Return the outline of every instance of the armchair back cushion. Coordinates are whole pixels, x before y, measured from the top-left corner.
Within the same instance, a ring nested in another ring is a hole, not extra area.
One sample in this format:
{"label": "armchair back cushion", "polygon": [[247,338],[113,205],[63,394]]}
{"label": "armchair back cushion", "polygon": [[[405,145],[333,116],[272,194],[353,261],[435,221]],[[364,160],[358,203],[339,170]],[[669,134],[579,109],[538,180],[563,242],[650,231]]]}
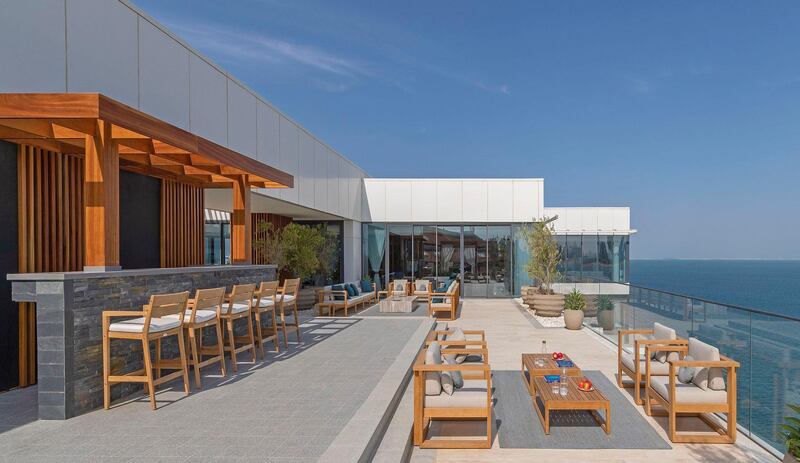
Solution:
{"label": "armchair back cushion", "polygon": [[[426,395],[435,396],[441,394],[442,388],[440,373],[437,371],[433,372],[425,372],[425,391]],[[438,341],[433,341],[428,347],[426,351],[425,360],[425,365],[438,365],[442,364],[441,348]]]}
{"label": "armchair back cushion", "polygon": [[[659,340],[674,340],[678,338],[675,330],[671,328],[656,322],[653,327],[654,335],[654,339]],[[679,356],[677,352],[666,352],[662,351],[653,353],[652,359],[656,360],[662,363],[670,362],[679,360]]]}
{"label": "armchair back cushion", "polygon": [[[445,340],[449,342],[458,341],[466,341],[466,335],[460,327],[456,327],[447,335]],[[455,363],[460,364],[464,362],[467,358],[467,354],[456,354],[454,359]],[[465,349],[466,345],[449,344],[446,348],[457,349]]]}
{"label": "armchair back cushion", "polygon": [[416,280],[415,283],[415,291],[418,291],[423,292],[428,291],[428,290],[430,283],[426,280]]}
{"label": "armchair back cushion", "polygon": [[[711,368],[699,367],[695,369],[692,382],[703,390],[725,390],[725,385],[722,370],[721,368]],[[695,361],[720,361],[719,349],[694,338],[690,338],[688,345],[688,355],[692,357]]]}

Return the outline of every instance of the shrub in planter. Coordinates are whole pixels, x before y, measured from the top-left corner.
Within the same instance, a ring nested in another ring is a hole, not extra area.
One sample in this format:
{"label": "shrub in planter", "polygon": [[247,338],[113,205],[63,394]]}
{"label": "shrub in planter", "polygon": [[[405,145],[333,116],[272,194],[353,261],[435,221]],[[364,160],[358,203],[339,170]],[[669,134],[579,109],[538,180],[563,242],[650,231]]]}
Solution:
{"label": "shrub in planter", "polygon": [[[781,426],[784,431],[782,436],[786,443],[786,451],[784,459],[784,463],[792,463],[797,462],[800,458],[800,417],[788,416],[790,417],[785,417],[785,423]],[[797,414],[800,415],[800,405],[796,405],[786,404],[790,409]]]}
{"label": "shrub in planter", "polygon": [[566,329],[577,330],[581,329],[584,317],[584,310],[586,307],[586,300],[583,294],[575,288],[570,293],[565,296],[564,301],[564,317]]}
{"label": "shrub in planter", "polygon": [[608,295],[600,295],[597,300],[598,320],[598,324],[605,330],[609,331],[614,329],[615,320],[614,313],[614,303]]}

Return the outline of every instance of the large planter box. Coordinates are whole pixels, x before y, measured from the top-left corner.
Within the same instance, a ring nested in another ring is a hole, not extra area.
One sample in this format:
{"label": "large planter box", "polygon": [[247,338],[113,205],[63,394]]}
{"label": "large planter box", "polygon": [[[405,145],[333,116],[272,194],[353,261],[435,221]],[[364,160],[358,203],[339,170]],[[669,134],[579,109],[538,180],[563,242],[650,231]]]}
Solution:
{"label": "large planter box", "polygon": [[536,315],[548,317],[560,317],[564,309],[564,294],[545,295],[536,293],[531,296],[533,305]]}

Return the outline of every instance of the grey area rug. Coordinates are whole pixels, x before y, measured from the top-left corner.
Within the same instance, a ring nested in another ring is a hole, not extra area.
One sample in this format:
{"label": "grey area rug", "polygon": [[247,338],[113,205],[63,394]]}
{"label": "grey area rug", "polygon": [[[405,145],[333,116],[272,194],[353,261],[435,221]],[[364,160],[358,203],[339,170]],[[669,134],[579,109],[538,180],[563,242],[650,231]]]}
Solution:
{"label": "grey area rug", "polygon": [[584,375],[609,399],[611,410],[611,434],[606,434],[587,411],[559,411],[551,412],[550,434],[546,435],[533,407],[532,401],[519,371],[493,371],[493,379],[496,401],[494,409],[500,448],[600,449],[670,449],[671,447],[656,431],[612,383],[600,371],[584,371]]}

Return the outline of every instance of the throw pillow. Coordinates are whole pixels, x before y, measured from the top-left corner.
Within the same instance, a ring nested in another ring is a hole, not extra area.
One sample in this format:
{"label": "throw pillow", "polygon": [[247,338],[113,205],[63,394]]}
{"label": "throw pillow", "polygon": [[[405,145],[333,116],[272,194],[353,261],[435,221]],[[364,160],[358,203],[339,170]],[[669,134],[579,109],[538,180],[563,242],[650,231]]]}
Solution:
{"label": "throw pillow", "polygon": [[[677,335],[674,329],[668,327],[659,323],[654,323],[654,339],[659,340],[673,340],[677,339]],[[679,356],[677,352],[673,352],[657,351],[650,357],[662,363],[670,362],[679,360]]]}
{"label": "throw pillow", "polygon": [[369,280],[362,280],[360,283],[362,292],[367,293],[371,292],[373,291],[372,284]]}
{"label": "throw pillow", "polygon": [[[439,372],[425,372],[425,391],[426,395],[436,396],[442,393],[442,386]],[[441,346],[436,340],[427,347],[425,358],[425,364],[434,365],[438,365],[442,363]]]}
{"label": "throw pillow", "polygon": [[345,289],[347,290],[349,298],[350,297],[354,297],[357,295],[354,288],[350,283],[344,285]]}
{"label": "throw pillow", "polygon": [[[725,386],[721,368],[711,368],[699,367],[695,368],[694,375],[692,382],[703,390],[707,390],[710,384],[717,388],[713,390],[724,390]],[[689,338],[688,355],[696,361],[720,361],[719,352],[717,348],[698,340],[694,338]]]}
{"label": "throw pillow", "polygon": [[[444,371],[441,374],[441,380],[442,390],[449,395],[453,394],[454,390],[463,387],[463,378],[460,371],[454,370]],[[447,355],[445,355],[445,365],[456,365],[455,361]]]}
{"label": "throw pillow", "polygon": [[[677,377],[678,381],[684,384],[690,384],[694,376],[695,371],[695,367],[681,366],[678,371]],[[691,356],[686,356],[683,360],[689,361],[693,360]]]}
{"label": "throw pillow", "polygon": [[[335,285],[331,287],[332,292],[333,291],[345,291],[345,289],[343,285]],[[345,298],[343,294],[334,294],[334,300],[336,300],[343,301]]]}
{"label": "throw pillow", "polygon": [[[457,341],[466,341],[466,337],[463,331],[460,327],[455,327],[446,337],[446,341],[450,342]],[[458,365],[462,363],[467,359],[467,354],[456,354],[455,361]],[[465,349],[467,344],[448,344],[447,348],[454,349]]]}
{"label": "throw pillow", "polygon": [[[433,291],[436,293],[441,293],[443,294],[447,292],[447,288],[446,287],[442,287],[435,290]],[[441,298],[433,298],[431,303],[443,303],[445,299]]]}

